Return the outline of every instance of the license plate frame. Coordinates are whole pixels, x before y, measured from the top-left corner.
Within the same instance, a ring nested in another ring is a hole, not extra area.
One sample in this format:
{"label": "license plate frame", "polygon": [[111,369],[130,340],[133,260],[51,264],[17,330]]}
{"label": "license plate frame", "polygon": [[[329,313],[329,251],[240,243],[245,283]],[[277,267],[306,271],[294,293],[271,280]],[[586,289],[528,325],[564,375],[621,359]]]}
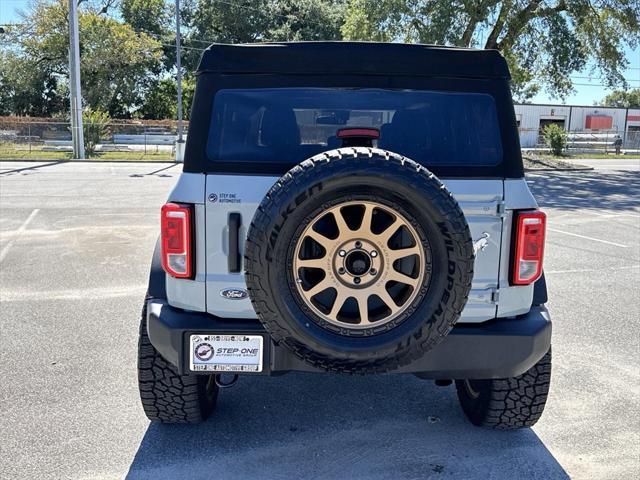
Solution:
{"label": "license plate frame", "polygon": [[264,346],[264,337],[260,335],[238,334],[206,334],[190,333],[189,338],[189,363],[191,372],[206,373],[259,373],[263,372]]}

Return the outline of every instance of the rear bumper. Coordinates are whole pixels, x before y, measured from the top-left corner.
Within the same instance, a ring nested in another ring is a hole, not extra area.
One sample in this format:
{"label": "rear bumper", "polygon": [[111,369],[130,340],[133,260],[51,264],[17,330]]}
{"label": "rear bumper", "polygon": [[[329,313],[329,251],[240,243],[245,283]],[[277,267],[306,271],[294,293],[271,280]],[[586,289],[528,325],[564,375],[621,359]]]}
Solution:
{"label": "rear bumper", "polygon": [[[551,340],[551,319],[545,306],[535,306],[528,314],[512,319],[498,319],[476,325],[456,325],[441,343],[414,362],[397,370],[392,373],[415,373],[424,378],[443,379],[479,379],[512,377],[524,373],[547,353]],[[189,334],[244,334],[265,336],[264,369],[261,374],[276,375],[293,371],[316,372],[322,371],[305,363],[285,349],[268,340],[268,335],[258,320],[221,319],[205,313],[188,312],[172,307],[164,300],[150,299],[147,305],[147,325],[150,341],[163,357],[178,368],[181,374],[189,373]]]}

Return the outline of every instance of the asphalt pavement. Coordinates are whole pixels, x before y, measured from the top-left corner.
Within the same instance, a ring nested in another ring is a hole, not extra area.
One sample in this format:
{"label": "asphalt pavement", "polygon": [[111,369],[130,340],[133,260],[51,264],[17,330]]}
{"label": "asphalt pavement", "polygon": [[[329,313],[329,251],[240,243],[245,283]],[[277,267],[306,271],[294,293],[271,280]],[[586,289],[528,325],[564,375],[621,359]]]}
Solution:
{"label": "asphalt pavement", "polygon": [[640,172],[611,167],[603,170],[536,174],[529,177],[533,191],[549,215],[546,266],[550,300],[548,305],[554,321],[552,388],[545,413],[535,428],[513,432],[488,431],[474,427],[465,420],[452,387],[443,388],[408,375],[355,377],[336,375],[291,374],[272,378],[242,378],[236,387],[221,392],[217,410],[207,423],[196,426],[167,426],[148,423],[139,404],[135,368],[138,323],[150,258],[158,231],[159,211],[180,171],[180,166],[165,164],[0,162],[0,479],[147,478],[151,479],[204,478],[406,479],[439,478],[544,479],[567,478],[637,478],[640,471],[640,198]]}
{"label": "asphalt pavement", "polygon": [[611,158],[597,159],[567,158],[568,159],[562,158],[563,161],[591,167],[597,170],[618,171],[640,171],[640,158],[636,157],[634,158],[630,158],[623,156],[616,156],[612,155]]}

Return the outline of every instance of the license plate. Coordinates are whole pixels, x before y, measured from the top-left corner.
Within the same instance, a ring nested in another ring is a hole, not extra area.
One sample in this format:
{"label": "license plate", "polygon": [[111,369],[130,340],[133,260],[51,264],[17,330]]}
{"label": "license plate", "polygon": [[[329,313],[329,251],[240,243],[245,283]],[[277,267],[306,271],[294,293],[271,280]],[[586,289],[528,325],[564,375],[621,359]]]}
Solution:
{"label": "license plate", "polygon": [[190,335],[191,353],[191,371],[228,372],[261,372],[263,368],[263,337],[258,335]]}

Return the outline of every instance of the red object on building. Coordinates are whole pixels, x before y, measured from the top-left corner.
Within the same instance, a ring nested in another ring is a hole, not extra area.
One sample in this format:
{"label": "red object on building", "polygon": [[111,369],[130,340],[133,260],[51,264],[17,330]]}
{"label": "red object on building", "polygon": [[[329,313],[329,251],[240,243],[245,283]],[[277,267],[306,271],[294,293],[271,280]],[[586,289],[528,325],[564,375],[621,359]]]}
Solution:
{"label": "red object on building", "polygon": [[613,125],[613,119],[611,116],[598,114],[588,115],[586,117],[585,128],[588,129],[596,130],[611,129]]}
{"label": "red object on building", "polygon": [[628,121],[640,121],[640,115],[628,115],[627,118]]}

